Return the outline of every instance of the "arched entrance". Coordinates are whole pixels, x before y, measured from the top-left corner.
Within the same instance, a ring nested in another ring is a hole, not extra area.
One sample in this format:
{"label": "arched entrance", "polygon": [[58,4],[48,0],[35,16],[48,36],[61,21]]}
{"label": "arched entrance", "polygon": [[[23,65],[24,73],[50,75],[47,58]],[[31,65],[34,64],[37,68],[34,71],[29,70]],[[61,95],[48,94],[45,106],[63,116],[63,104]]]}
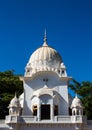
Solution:
{"label": "arched entrance", "polygon": [[59,102],[58,100],[58,96],[57,92],[54,91],[46,86],[34,92],[32,99],[32,108],[31,106],[33,114],[33,115],[38,117],[38,120],[53,120],[54,116],[57,116],[58,114],[58,106]]}
{"label": "arched entrance", "polygon": [[47,94],[42,95],[40,96],[41,104],[40,110],[41,114],[40,117],[41,115],[41,120],[50,120],[51,118],[51,108],[52,102],[53,100],[51,96]]}
{"label": "arched entrance", "polygon": [[41,120],[48,119],[46,120],[50,119],[50,105],[48,104],[44,104],[46,105],[41,105]]}

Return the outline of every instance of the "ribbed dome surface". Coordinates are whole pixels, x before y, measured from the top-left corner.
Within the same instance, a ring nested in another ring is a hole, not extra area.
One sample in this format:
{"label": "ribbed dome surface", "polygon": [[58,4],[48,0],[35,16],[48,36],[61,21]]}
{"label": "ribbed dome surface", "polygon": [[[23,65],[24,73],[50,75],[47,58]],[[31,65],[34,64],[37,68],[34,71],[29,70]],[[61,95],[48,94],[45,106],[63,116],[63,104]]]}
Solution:
{"label": "ribbed dome surface", "polygon": [[44,62],[45,61],[52,62],[52,64],[54,60],[55,61],[61,63],[62,61],[60,56],[55,49],[52,48],[48,46],[43,46],[39,48],[31,55],[29,62],[29,63],[43,61]]}
{"label": "ribbed dome surface", "polygon": [[9,107],[19,107],[20,105],[19,99],[16,97],[16,94],[15,96],[11,101]]}
{"label": "ribbed dome surface", "polygon": [[72,103],[71,108],[76,107],[82,107],[82,103],[80,99],[76,96],[73,100]]}
{"label": "ribbed dome surface", "polygon": [[30,57],[26,67],[26,71],[25,75],[28,76],[29,76],[36,73],[36,72],[45,71],[49,71],[60,72],[61,62],[62,64],[62,59],[58,52],[54,49],[52,47],[48,46],[47,41],[46,35],[45,33],[44,40],[43,46],[42,46],[35,51],[33,53]]}

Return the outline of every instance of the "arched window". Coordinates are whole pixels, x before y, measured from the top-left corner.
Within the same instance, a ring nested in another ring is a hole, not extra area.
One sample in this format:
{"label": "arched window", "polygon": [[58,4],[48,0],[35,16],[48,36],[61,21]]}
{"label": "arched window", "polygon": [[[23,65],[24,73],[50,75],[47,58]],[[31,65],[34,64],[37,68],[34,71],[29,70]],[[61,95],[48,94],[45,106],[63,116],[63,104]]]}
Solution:
{"label": "arched window", "polygon": [[33,108],[33,116],[37,116],[37,105],[34,105]]}
{"label": "arched window", "polygon": [[79,110],[77,110],[77,115],[79,115]]}
{"label": "arched window", "polygon": [[54,105],[54,114],[55,116],[58,115],[58,105]]}
{"label": "arched window", "polygon": [[72,111],[70,107],[69,108],[69,115],[72,115]]}

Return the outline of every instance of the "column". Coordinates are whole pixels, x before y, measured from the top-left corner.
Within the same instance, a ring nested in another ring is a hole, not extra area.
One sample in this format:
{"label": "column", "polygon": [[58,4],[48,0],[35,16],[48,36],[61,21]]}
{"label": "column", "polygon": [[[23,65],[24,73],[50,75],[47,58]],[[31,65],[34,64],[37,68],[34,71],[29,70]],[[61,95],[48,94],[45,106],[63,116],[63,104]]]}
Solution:
{"label": "column", "polygon": [[52,97],[51,109],[51,114],[50,112],[51,120],[55,119],[54,118],[54,107],[53,103],[53,99]]}
{"label": "column", "polygon": [[41,104],[38,104],[37,111],[37,118],[39,122],[41,118]]}

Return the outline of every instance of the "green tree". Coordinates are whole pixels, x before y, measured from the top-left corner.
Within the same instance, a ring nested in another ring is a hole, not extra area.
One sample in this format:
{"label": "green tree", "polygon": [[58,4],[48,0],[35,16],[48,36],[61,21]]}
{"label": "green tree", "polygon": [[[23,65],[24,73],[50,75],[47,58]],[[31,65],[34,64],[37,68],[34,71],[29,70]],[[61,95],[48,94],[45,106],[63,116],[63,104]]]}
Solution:
{"label": "green tree", "polygon": [[92,119],[92,83],[87,81],[84,82],[84,81],[80,83],[73,79],[72,81],[73,82],[69,84],[69,88],[73,90],[76,94],[78,94],[82,102],[83,106],[84,115],[86,115],[88,119]]}
{"label": "green tree", "polygon": [[19,80],[19,75],[15,75],[14,72],[15,71],[10,70],[9,71],[1,72],[0,73],[0,119],[5,118],[5,115],[9,114],[8,113],[8,108],[7,108],[10,102],[10,101],[14,96],[14,95],[16,91],[19,96],[23,91],[23,85],[22,81]]}

